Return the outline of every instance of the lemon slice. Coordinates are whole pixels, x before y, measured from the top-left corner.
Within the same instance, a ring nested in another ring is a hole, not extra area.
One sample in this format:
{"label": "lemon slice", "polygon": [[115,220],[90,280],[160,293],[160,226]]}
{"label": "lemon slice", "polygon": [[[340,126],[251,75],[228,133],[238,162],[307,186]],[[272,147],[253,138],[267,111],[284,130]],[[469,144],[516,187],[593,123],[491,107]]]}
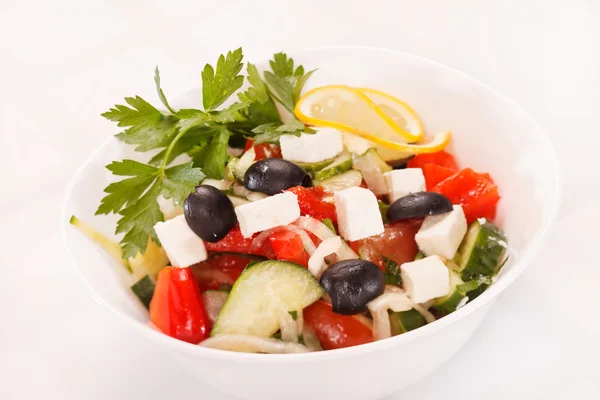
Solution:
{"label": "lemon slice", "polygon": [[423,138],[424,134],[423,125],[419,117],[413,109],[406,103],[386,93],[374,89],[364,88],[355,89],[370,99],[389,120],[398,127],[397,132],[410,142],[415,142]]}
{"label": "lemon slice", "polygon": [[300,98],[295,109],[295,114],[297,118],[309,125],[326,126],[356,134],[384,148],[399,152],[404,152],[412,154],[436,152],[445,148],[450,139],[450,132],[444,132],[416,144],[408,144],[422,133],[422,125],[417,117],[418,123],[411,123],[415,126],[420,126],[421,131],[416,131],[414,135],[408,133],[404,130],[399,128],[392,118],[400,119],[396,116],[415,115],[411,108],[404,109],[403,113],[398,112],[390,117],[379,108],[363,91],[370,90],[369,96],[380,101],[384,101],[383,106],[397,111],[392,105],[399,101],[379,92],[368,89],[355,89],[347,86],[337,85],[319,87],[310,91]]}

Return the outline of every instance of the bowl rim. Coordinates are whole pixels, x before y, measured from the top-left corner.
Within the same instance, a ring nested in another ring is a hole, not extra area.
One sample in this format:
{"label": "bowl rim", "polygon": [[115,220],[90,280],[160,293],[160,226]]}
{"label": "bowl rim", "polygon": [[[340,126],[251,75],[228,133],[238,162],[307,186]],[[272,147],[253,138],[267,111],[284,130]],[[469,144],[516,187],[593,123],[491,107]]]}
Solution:
{"label": "bowl rim", "polygon": [[106,141],[89,156],[73,176],[66,188],[61,215],[61,233],[64,247],[72,266],[94,299],[120,317],[141,334],[172,349],[186,353],[214,359],[260,363],[271,362],[291,362],[312,361],[316,362],[326,359],[336,359],[380,351],[407,343],[432,334],[451,325],[490,303],[519,277],[537,254],[558,214],[562,197],[562,182],[557,154],[550,139],[541,127],[528,112],[512,100],[486,84],[461,71],[425,57],[387,48],[358,45],[336,45],[315,47],[289,52],[293,57],[314,52],[345,50],[357,50],[371,52],[385,52],[426,63],[448,71],[488,91],[495,96],[506,102],[534,127],[536,139],[546,143],[551,161],[551,166],[554,171],[554,194],[548,217],[543,222],[538,233],[527,247],[527,251],[519,254],[514,267],[503,276],[501,281],[495,283],[473,301],[453,313],[420,328],[391,338],[353,347],[317,352],[286,354],[265,354],[245,353],[213,349],[181,341],[166,335],[135,319],[118,309],[114,308],[100,296],[82,274],[71,251],[67,235],[69,224],[69,205],[75,185],[94,159],[115,140],[113,136]]}

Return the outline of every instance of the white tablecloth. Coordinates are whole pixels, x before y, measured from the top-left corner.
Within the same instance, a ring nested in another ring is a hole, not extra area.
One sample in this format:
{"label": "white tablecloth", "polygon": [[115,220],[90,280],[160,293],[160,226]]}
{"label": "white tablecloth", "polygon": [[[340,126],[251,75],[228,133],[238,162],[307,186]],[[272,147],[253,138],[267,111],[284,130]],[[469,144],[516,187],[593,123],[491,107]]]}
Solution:
{"label": "white tablecloth", "polygon": [[115,131],[111,123],[100,121],[99,114],[129,94],[155,99],[152,75],[155,64],[161,67],[164,89],[171,98],[199,82],[201,67],[222,52],[242,45],[249,60],[278,51],[334,44],[360,44],[396,49],[431,58],[463,71],[498,89],[528,110],[546,130],[558,150],[564,174],[564,198],[558,221],[543,250],[523,276],[502,295],[486,320],[462,352],[425,381],[389,399],[600,399],[600,317],[600,267],[595,250],[599,248],[600,192],[598,159],[600,100],[600,3],[595,0],[554,1],[550,0],[332,1],[243,1],[31,1],[3,0],[0,4],[0,224],[0,399],[222,399],[219,395],[199,385],[159,347],[139,337],[89,296],[65,255],[59,233],[59,212],[68,180],[83,160]]}

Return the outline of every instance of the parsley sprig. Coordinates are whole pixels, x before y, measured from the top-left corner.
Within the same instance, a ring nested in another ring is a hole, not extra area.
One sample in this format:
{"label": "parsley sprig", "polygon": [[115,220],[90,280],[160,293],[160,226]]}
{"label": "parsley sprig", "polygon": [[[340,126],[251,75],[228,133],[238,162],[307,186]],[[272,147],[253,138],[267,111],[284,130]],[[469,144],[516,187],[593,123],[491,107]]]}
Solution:
{"label": "parsley sprig", "polygon": [[[306,81],[314,71],[305,73],[302,66],[294,67],[294,61],[283,53],[276,53],[271,63],[271,71],[265,71],[263,79],[255,65],[248,63],[246,69],[249,86],[245,91],[238,92],[244,84],[242,48],[240,48],[219,57],[215,68],[207,63],[202,72],[202,109],[175,109],[170,105],[162,88],[159,69],[155,70],[154,79],[158,96],[166,111],[161,111],[138,96],[125,98],[125,104],[117,105],[101,115],[126,129],[115,136],[125,143],[135,146],[135,150],[140,152],[155,151],[147,164],[127,159],[113,162],[105,168],[123,179],[109,185],[96,214],[116,213],[122,215],[117,224],[116,234],[124,234],[121,244],[124,259],[145,252],[149,236],[154,242],[160,243],[153,229],[155,224],[164,219],[157,200],[160,195],[180,205],[192,190],[206,177],[218,179],[223,178],[228,146],[234,143],[243,143],[244,138],[253,137],[257,143],[277,142],[280,136],[286,134],[300,135],[304,131],[311,131],[293,117],[283,125],[275,101],[292,113],[301,91]],[[176,158],[185,153],[193,160],[175,165],[171,165]],[[222,107],[237,91],[239,100]]]}

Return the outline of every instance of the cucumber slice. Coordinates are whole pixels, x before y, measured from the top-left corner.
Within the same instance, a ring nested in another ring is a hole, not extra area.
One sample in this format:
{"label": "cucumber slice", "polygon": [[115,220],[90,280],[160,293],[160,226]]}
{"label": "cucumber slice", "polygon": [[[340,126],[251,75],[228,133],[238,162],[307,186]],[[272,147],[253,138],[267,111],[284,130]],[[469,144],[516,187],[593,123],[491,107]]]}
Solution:
{"label": "cucumber slice", "polygon": [[281,314],[291,311],[302,309],[316,301],[324,294],[324,290],[310,272],[305,268],[297,264],[280,261],[263,261],[246,268],[235,283],[227,300],[215,323],[211,336],[223,334],[245,334],[264,337],[270,337],[279,330]]}
{"label": "cucumber slice", "polygon": [[346,189],[351,187],[360,186],[362,179],[362,175],[359,171],[351,170],[321,181],[317,180],[313,181],[314,186],[322,186],[327,193],[332,193]]}
{"label": "cucumber slice", "polygon": [[233,172],[233,170],[239,161],[239,157],[231,156],[228,161],[225,167],[224,174],[225,179],[229,181],[236,181],[236,178]]}
{"label": "cucumber slice", "polygon": [[382,218],[382,221],[385,223],[383,224],[388,223],[387,212],[390,206],[382,201],[380,200],[378,200],[378,204],[380,213]]}
{"label": "cucumber slice", "polygon": [[463,280],[461,279],[460,274],[453,270],[449,268],[450,274],[450,287],[451,289],[448,295],[436,299],[434,304],[432,308],[444,314],[448,314],[454,312],[458,307],[466,296],[466,293],[458,288],[456,287],[464,284]]}
{"label": "cucumber slice", "polygon": [[472,223],[468,229],[467,233],[460,246],[454,260],[455,264],[455,270],[460,273],[463,281],[467,282],[478,278],[484,276],[490,277],[496,274],[501,264],[501,258],[506,249],[506,237],[500,229],[491,223],[481,219]]}
{"label": "cucumber slice", "polygon": [[331,164],[320,170],[315,171],[314,175],[316,180],[322,180],[330,178],[336,175],[338,175],[351,169],[352,165],[352,154],[348,152],[343,152],[335,158]]}
{"label": "cucumber slice", "polygon": [[141,279],[131,286],[131,289],[138,298],[144,305],[148,310],[149,308],[150,302],[153,296],[155,288],[155,281],[147,275]]}
{"label": "cucumber slice", "polygon": [[244,181],[244,176],[248,168],[254,163],[256,155],[253,147],[246,152],[242,156],[242,157],[237,160],[231,168],[233,175],[238,182],[243,183]]}
{"label": "cucumber slice", "polygon": [[401,312],[397,312],[389,311],[390,320],[391,328],[392,335],[395,336],[415,329],[426,325],[426,321],[424,317],[417,311],[414,309],[409,310]]}
{"label": "cucumber slice", "polygon": [[333,158],[329,159],[313,163],[307,163],[293,162],[302,168],[308,173],[314,176],[315,173],[320,170],[328,166],[334,162],[336,158]]}

